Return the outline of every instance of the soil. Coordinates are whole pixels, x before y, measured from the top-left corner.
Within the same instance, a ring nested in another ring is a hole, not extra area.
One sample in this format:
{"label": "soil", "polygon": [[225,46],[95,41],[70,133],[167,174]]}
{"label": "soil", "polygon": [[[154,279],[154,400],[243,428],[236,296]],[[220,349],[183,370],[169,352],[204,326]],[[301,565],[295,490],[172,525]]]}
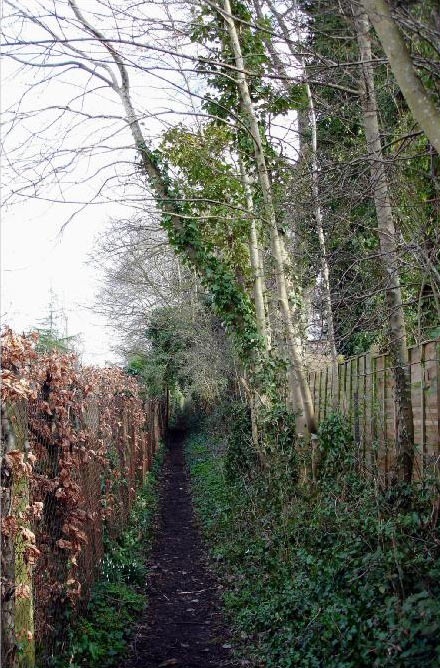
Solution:
{"label": "soil", "polygon": [[209,569],[206,554],[195,518],[191,501],[189,475],[185,465],[183,448],[184,432],[174,431],[169,436],[161,482],[157,532],[149,564],[149,577],[147,585],[148,608],[135,633],[129,656],[122,668],[164,668],[171,665],[180,668],[204,668],[233,666],[228,629],[222,616],[220,597],[221,587]]}

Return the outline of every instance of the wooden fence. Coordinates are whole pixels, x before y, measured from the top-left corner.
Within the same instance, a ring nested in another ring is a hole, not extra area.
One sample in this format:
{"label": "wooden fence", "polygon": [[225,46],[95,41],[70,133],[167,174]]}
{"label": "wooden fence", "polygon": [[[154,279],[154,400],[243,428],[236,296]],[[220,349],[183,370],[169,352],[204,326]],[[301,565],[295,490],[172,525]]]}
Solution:
{"label": "wooden fence", "polygon": [[[388,355],[370,352],[339,363],[337,368],[332,366],[310,373],[309,379],[318,423],[336,408],[348,416],[352,424],[354,440],[358,450],[360,463],[366,470],[379,471],[387,478],[393,466],[396,423],[393,374]],[[438,471],[440,454],[439,434],[440,430],[440,338],[409,348],[409,365],[411,376],[411,397],[413,410],[416,454],[414,475],[417,479]]]}

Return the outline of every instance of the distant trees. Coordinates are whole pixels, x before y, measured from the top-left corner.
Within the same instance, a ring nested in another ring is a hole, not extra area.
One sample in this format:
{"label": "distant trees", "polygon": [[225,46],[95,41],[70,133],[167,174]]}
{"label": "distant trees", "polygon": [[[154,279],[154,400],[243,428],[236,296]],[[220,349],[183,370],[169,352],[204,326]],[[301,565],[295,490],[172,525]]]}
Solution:
{"label": "distant trees", "polygon": [[49,353],[53,351],[63,352],[74,351],[78,341],[78,336],[67,335],[67,316],[63,308],[60,306],[55,292],[51,289],[49,295],[49,301],[47,309],[47,315],[41,319],[36,325],[34,330],[38,335],[38,339],[36,343],[36,351],[42,353]]}

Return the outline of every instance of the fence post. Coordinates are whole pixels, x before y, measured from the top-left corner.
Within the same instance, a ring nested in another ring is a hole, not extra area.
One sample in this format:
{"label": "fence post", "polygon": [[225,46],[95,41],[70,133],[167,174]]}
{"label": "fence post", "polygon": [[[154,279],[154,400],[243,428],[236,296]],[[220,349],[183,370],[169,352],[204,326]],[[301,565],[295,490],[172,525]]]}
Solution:
{"label": "fence post", "polygon": [[15,436],[9,421],[5,404],[2,404],[1,409],[1,516],[2,523],[1,536],[1,656],[3,668],[17,668],[17,652],[14,623],[15,613],[15,598],[14,591],[15,579],[14,542],[12,531],[7,530],[8,519],[12,517],[12,467],[8,459],[9,452],[15,451]]}
{"label": "fence post", "polygon": [[29,504],[30,493],[29,476],[26,468],[29,451],[29,445],[27,439],[27,419],[23,404],[9,404],[4,408],[3,425],[7,429],[10,447],[5,449],[6,456],[15,461],[9,468],[10,482],[7,515],[18,520],[19,528],[14,537],[12,544],[8,545],[2,560],[8,561],[6,569],[8,579],[12,579],[10,595],[12,599],[7,602],[7,621],[2,614],[2,622],[8,625],[2,628],[2,637],[6,634],[7,643],[2,643],[7,652],[2,665],[9,668],[34,668],[35,660],[34,611],[32,562],[28,558],[28,545],[34,541],[26,515]]}
{"label": "fence post", "polygon": [[417,448],[415,447],[414,468],[417,473],[417,459],[419,459],[420,474],[421,478],[425,472],[427,460],[427,425],[426,396],[426,373],[425,356],[427,344],[423,342],[420,346],[420,374],[421,378],[420,391],[421,428],[420,454],[418,458]]}

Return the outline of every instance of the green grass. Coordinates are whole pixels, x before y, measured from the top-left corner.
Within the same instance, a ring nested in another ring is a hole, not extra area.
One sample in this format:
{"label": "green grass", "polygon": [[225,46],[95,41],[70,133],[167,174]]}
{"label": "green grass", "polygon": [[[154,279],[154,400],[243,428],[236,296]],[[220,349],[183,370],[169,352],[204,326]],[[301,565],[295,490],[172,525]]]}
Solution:
{"label": "green grass", "polygon": [[225,607],[231,618],[244,655],[253,665],[271,668],[360,668],[364,667],[433,668],[440,665],[440,544],[438,530],[432,520],[435,501],[435,485],[414,485],[408,503],[400,504],[392,494],[379,494],[374,486],[358,479],[352,471],[338,475],[337,453],[331,453],[328,470],[336,471],[312,489],[299,488],[286,466],[253,476],[229,478],[225,459],[212,437],[197,433],[188,440],[187,453],[191,471],[195,506],[208,544],[226,590]]}
{"label": "green grass", "polygon": [[[108,540],[99,579],[93,587],[90,599],[85,614],[76,619],[69,629],[69,637],[66,643],[67,647],[51,660],[50,665],[56,668],[110,668],[121,665],[121,656],[125,651],[135,625],[147,604],[145,585],[147,573],[146,561],[151,547],[153,532],[153,522],[157,506],[157,477],[163,458],[163,448],[156,455],[153,467],[144,486],[140,491],[132,512],[130,522],[118,540]],[[66,625],[68,624],[70,615],[67,610]]]}

